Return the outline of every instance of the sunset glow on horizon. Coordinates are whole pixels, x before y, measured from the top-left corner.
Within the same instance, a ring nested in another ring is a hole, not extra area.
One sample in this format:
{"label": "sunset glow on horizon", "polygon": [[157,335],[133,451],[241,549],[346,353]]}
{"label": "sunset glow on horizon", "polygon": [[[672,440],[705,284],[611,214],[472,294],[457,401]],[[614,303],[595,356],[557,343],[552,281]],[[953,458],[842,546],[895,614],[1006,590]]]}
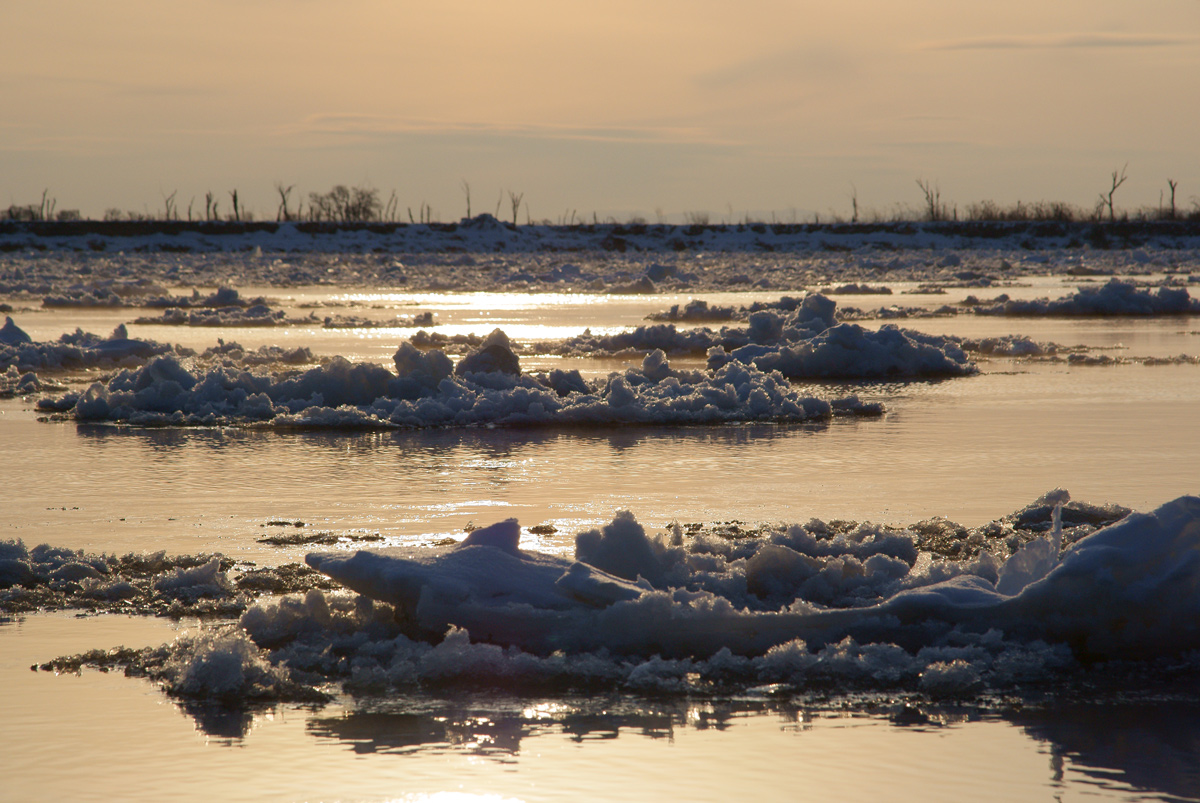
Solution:
{"label": "sunset glow on horizon", "polygon": [[183,6],[138,0],[51,0],[8,7],[0,45],[0,207],[36,202],[46,190],[62,208],[99,218],[108,207],[156,213],[172,192],[179,212],[237,189],[245,209],[274,220],[278,183],[295,186],[295,198],[343,184],[395,191],[400,211],[428,203],[436,219],[454,220],[466,213],[465,182],[471,187],[472,213],[508,210],[507,191],[524,194],[532,220],[557,220],[569,209],[583,216],[673,218],[696,209],[722,219],[849,216],[852,194],[866,211],[921,206],[917,178],[936,183],[947,203],[1057,201],[1090,209],[1114,170],[1127,165],[1129,179],[1116,196],[1118,210],[1156,206],[1170,178],[1178,183],[1181,208],[1200,198],[1200,0],[1065,2],[966,6],[941,0],[894,3],[860,0],[837,5],[759,0],[733,6],[708,0],[599,4],[534,0],[421,4],[358,0],[335,4],[304,0],[204,0]]}

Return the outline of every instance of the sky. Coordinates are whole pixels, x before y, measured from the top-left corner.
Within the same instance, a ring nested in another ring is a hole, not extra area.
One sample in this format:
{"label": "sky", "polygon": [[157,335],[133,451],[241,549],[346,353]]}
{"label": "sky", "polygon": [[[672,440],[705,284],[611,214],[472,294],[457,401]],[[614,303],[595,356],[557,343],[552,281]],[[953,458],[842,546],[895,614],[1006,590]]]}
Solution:
{"label": "sky", "polygon": [[110,207],[158,215],[171,195],[181,216],[203,214],[206,192],[229,208],[231,190],[259,218],[275,219],[280,197],[275,185],[292,186],[291,203],[339,184],[374,188],[385,201],[393,192],[401,219],[427,204],[437,220],[459,220],[470,209],[512,219],[511,193],[524,196],[519,221],[643,217],[652,222],[706,212],[712,221],[849,219],[852,205],[884,215],[924,202],[918,179],[938,188],[943,201],[964,208],[973,202],[1062,201],[1090,209],[1120,169],[1129,179],[1113,196],[1118,210],[1157,206],[1174,179],[1180,208],[1200,203],[1200,0],[1015,0],[987,4],[945,0],[844,0],[838,3],[773,0],[607,0],[442,0],[416,4],[403,0],[42,0],[6,4],[0,29],[0,207],[39,202],[44,191],[62,208],[99,218]]}

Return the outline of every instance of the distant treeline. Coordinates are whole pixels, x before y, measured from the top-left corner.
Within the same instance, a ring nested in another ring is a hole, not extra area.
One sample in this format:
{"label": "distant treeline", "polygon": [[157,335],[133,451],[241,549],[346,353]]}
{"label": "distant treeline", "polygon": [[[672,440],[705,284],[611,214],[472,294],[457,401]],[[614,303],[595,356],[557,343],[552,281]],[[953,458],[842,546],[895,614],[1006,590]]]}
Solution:
{"label": "distant treeline", "polygon": [[[685,225],[701,225],[898,224],[909,222],[1097,222],[1200,221],[1200,200],[1193,198],[1191,209],[1181,209],[1176,200],[1178,183],[1170,178],[1157,206],[1128,211],[1115,208],[1114,194],[1126,181],[1125,171],[1113,171],[1111,184],[1091,208],[1055,201],[1022,202],[1006,205],[987,200],[961,206],[943,201],[937,184],[917,179],[924,200],[921,206],[897,205],[889,211],[860,210],[856,192],[851,198],[852,210],[850,216],[815,213],[801,221],[793,211],[785,222],[772,213],[769,219],[747,215],[737,218],[732,209],[718,221],[705,211],[688,211],[681,214]],[[324,193],[310,192],[306,199],[292,199],[294,185],[275,184],[278,200],[274,222],[419,224],[443,223],[428,203],[401,209],[395,190],[385,201],[377,188],[337,186]],[[202,210],[194,197],[183,210],[176,202],[176,192],[164,194],[161,208],[152,212],[110,208],[103,213],[103,223],[132,222],[250,223],[271,218],[246,209],[235,188],[222,197],[206,192]],[[14,204],[0,212],[0,219],[32,223],[53,221],[67,223],[84,221],[78,209],[57,209],[57,201],[46,190],[38,203]],[[524,207],[524,225],[577,226],[589,222],[574,209],[566,209],[555,218],[533,219],[523,193],[506,192],[512,225],[517,225]],[[591,225],[646,225],[647,218],[635,214],[620,222],[611,216],[601,219],[593,212]],[[471,217],[470,185],[463,181],[467,218]],[[499,219],[505,196],[502,190],[493,215]],[[667,223],[662,210],[655,211],[658,225]]]}

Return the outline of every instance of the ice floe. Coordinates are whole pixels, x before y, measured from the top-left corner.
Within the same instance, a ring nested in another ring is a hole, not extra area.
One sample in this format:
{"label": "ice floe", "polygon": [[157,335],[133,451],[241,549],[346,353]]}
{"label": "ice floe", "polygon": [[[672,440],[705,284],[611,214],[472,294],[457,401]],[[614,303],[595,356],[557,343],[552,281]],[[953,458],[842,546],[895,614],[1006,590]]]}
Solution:
{"label": "ice floe", "polygon": [[316,359],[308,347],[289,348],[265,345],[249,351],[234,341],[227,343],[218,337],[218,344],[199,353],[185,347],[129,337],[125,325],[120,325],[107,338],[80,330],[62,335],[58,340],[35,342],[8,317],[0,332],[0,369],[5,370],[3,386],[26,385],[35,391],[42,385],[46,390],[59,389],[59,383],[32,376],[34,371],[57,373],[96,369],[107,370],[140,366],[160,356],[189,361],[192,365],[210,367],[294,366],[315,363]]}
{"label": "ice floe", "polygon": [[848,283],[841,285],[828,287],[820,290],[821,293],[827,295],[891,295],[893,291],[889,287],[882,285],[872,285],[864,283]]}
{"label": "ice floe", "polygon": [[888,323],[875,332],[852,323],[841,323],[800,342],[771,345],[750,344],[727,352],[719,348],[709,350],[708,368],[716,369],[735,362],[754,366],[762,371],[777,371],[790,378],[840,378],[845,379],[886,378],[951,377],[977,373],[978,369],[958,344],[950,338],[901,329]]}
{"label": "ice floe", "polygon": [[1152,289],[1139,287],[1131,282],[1114,279],[1098,287],[1086,286],[1078,288],[1075,293],[1055,300],[1044,299],[1028,300],[1008,299],[991,304],[983,304],[973,307],[974,313],[982,315],[1033,316],[1141,316],[1183,314],[1190,315],[1200,314],[1200,300],[1191,298],[1187,288],[1162,286]]}
{"label": "ice floe", "polygon": [[[85,653],[42,665],[58,671],[83,665],[118,666],[152,677],[177,696],[240,703],[264,699],[320,699],[330,682],[362,691],[454,686],[620,689],[629,691],[684,692],[778,686],[799,693],[815,690],[889,690],[936,699],[961,699],[1069,683],[1141,683],[1155,672],[1200,677],[1200,595],[1200,497],[1181,497],[1149,513],[1078,503],[1058,489],[1011,515],[976,529],[933,518],[908,528],[815,520],[790,526],[678,525],[650,537],[630,512],[619,513],[607,526],[577,534],[574,559],[522,550],[520,525],[512,519],[477,530],[455,545],[310,553],[306,562],[360,596],[310,589],[301,594],[261,599],[244,610],[237,627],[215,626],[158,648]],[[32,573],[59,576],[41,583],[84,586],[100,582],[111,566],[69,551],[40,546],[37,557],[10,541],[0,547],[10,593]],[[185,599],[192,589],[222,588],[220,564],[196,559],[177,569],[151,557],[157,580],[137,582]]]}
{"label": "ice floe", "polygon": [[[818,650],[847,642],[888,645],[911,654],[944,648],[949,634],[969,640],[995,632],[1020,641],[1064,644],[1080,658],[1180,655],[1200,647],[1200,497],[1182,497],[1148,514],[1134,514],[1075,540],[1064,552],[1060,507],[1055,506],[1050,532],[1027,541],[1010,555],[996,543],[952,567],[922,559],[913,534],[867,526],[821,539],[821,526],[788,528],[765,538],[711,544],[699,539],[685,546],[680,533],[651,540],[628,512],[600,531],[578,535],[575,561],[519,550],[517,522],[494,524],[453,548],[310,554],[308,564],[361,594],[396,607],[398,618],[416,638],[459,628],[475,639],[542,654],[604,650],[643,656],[707,658],[724,651],[743,656],[762,656],[798,640]],[[1065,492],[1057,492],[1048,501],[1064,502]]]}
{"label": "ice floe", "polygon": [[155,356],[172,353],[172,345],[152,341],[130,338],[124,325],[120,326],[107,338],[77,329],[75,333],[62,335],[56,342],[33,342],[25,332],[15,325],[11,318],[6,318],[5,326],[0,332],[0,370],[14,367],[20,371],[57,370],[61,371],[94,368],[110,368],[122,365],[139,364]]}
{"label": "ice floe", "polygon": [[432,312],[424,312],[411,316],[397,316],[391,319],[378,320],[359,316],[333,315],[324,317],[323,328],[328,329],[350,329],[365,328],[369,329],[386,328],[411,328],[436,326],[437,322]]}
{"label": "ice floe", "polygon": [[[802,299],[787,297],[772,305],[761,305],[746,310],[748,322],[745,327],[724,327],[718,332],[707,328],[677,329],[674,324],[660,323],[610,335],[593,335],[590,331],[558,343],[536,343],[534,349],[577,355],[624,355],[657,349],[669,354],[707,352],[709,369],[716,370],[731,363],[740,363],[795,379],[824,378],[854,379],[965,376],[978,370],[953,338],[904,330],[887,324],[877,331],[838,321],[836,303],[820,294],[811,294]],[[676,306],[670,314],[681,315]]]}
{"label": "ice floe", "polygon": [[204,327],[266,327],[299,325],[316,323],[317,319],[311,315],[300,317],[289,316],[284,310],[273,309],[265,304],[257,304],[245,307],[238,306],[207,308],[168,308],[158,316],[144,316],[136,318],[134,323],[141,324]]}
{"label": "ice floe", "polygon": [[851,397],[833,402],[800,395],[781,375],[734,362],[710,372],[673,370],[662,351],[648,354],[640,365],[598,380],[586,380],[576,371],[555,370],[535,376],[524,374],[507,337],[498,329],[455,365],[442,350],[422,351],[404,342],[394,356],[395,371],[373,364],[356,364],[340,357],[303,372],[256,373],[232,368],[190,369],[174,356],[162,356],[139,367],[122,370],[106,382],[94,382],[88,389],[41,400],[38,408],[84,421],[110,421],[152,426],[238,424],[292,428],[383,428],[498,425],[706,424],[749,421],[800,421],[825,419],[837,413],[879,415],[883,407]]}

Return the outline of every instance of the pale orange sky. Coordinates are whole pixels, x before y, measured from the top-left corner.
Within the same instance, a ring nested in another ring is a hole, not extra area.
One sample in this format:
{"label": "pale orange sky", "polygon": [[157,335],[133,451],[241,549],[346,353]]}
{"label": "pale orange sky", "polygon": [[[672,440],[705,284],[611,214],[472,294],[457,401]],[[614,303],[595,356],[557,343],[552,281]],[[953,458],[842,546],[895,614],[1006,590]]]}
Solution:
{"label": "pale orange sky", "polygon": [[1115,196],[1119,208],[1156,205],[1169,177],[1178,181],[1182,206],[1200,194],[1200,0],[1068,0],[977,5],[947,0],[850,0],[836,5],[772,0],[583,3],[570,0],[414,3],[373,0],[194,0],[186,4],[146,0],[43,0],[7,6],[0,34],[0,206],[37,201],[45,188],[64,207],[98,217],[108,207],[156,212],[172,191],[182,212],[209,191],[227,200],[231,188],[258,215],[274,218],[276,181],[296,186],[293,198],[340,183],[396,191],[401,210],[428,202],[442,220],[464,215],[463,180],[471,184],[473,213],[493,210],[502,191],[524,192],[533,219],[556,219],[572,209],[587,218],[708,210],[714,218],[848,214],[853,186],[862,207],[888,212],[898,204],[920,206],[916,178],[934,181],[948,202],[1058,200],[1090,207],[1114,170],[1128,163],[1128,182]]}

